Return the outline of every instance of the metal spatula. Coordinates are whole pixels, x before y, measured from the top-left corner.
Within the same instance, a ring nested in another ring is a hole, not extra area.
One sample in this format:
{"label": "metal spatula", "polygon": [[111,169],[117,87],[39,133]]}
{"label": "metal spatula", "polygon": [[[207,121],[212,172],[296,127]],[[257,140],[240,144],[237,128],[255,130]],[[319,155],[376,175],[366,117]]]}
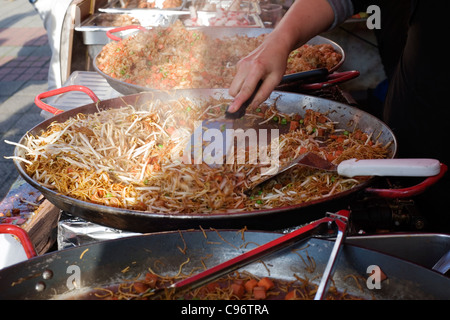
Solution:
{"label": "metal spatula", "polygon": [[[228,154],[234,142],[234,137],[230,134],[234,130],[240,129],[244,130],[249,129],[255,130],[257,134],[262,129],[270,130],[271,129],[278,129],[280,134],[285,133],[281,127],[270,126],[270,124],[258,125],[252,122],[250,118],[245,118],[245,114],[248,107],[253,100],[262,83],[263,82],[259,82],[253,93],[242,105],[238,111],[231,113],[227,109],[223,118],[207,120],[202,121],[201,125],[196,127],[191,137],[191,154],[195,163],[199,163],[203,161],[209,165],[219,164],[218,161],[223,161],[223,157]],[[328,75],[328,70],[324,68],[317,69],[283,76],[281,84],[308,79],[316,79]],[[212,147],[209,149],[214,149],[214,155],[211,157],[209,152],[203,153],[208,146]],[[210,145],[213,140],[214,142],[213,146]],[[214,141],[219,139],[222,141]]]}
{"label": "metal spatula", "polygon": [[253,189],[264,182],[298,165],[301,165],[328,171],[333,171],[340,175],[348,177],[363,176],[392,176],[415,177],[428,177],[437,175],[440,171],[440,162],[435,159],[420,158],[416,159],[366,159],[360,160],[352,159],[343,161],[337,165],[327,161],[316,154],[311,152],[307,152],[289,162],[289,163],[278,168],[274,167],[270,170],[266,170],[264,176],[255,177],[255,180],[252,181],[249,189]]}

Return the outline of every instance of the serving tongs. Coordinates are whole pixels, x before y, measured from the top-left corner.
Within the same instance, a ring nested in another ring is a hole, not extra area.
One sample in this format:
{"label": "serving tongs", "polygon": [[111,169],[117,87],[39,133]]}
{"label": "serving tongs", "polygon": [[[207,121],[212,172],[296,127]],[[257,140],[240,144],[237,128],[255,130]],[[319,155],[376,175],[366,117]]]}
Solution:
{"label": "serving tongs", "polygon": [[329,284],[334,272],[339,253],[346,234],[348,221],[350,212],[346,210],[342,210],[336,213],[327,213],[324,218],[314,221],[289,233],[224,262],[192,276],[174,283],[168,286],[149,290],[141,294],[151,299],[159,298],[166,292],[184,292],[195,289],[219,278],[224,275],[236,270],[271,254],[286,248],[294,244],[308,239],[314,236],[337,236],[328,262],[326,266],[315,296],[315,300],[319,300],[324,298],[328,290]]}

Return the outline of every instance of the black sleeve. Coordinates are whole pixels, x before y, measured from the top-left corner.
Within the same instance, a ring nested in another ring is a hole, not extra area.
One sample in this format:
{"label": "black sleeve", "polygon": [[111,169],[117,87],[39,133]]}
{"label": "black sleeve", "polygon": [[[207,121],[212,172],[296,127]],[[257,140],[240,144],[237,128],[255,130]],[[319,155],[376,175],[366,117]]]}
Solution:
{"label": "black sleeve", "polygon": [[335,18],[334,22],[330,28],[330,30],[338,26],[353,15],[360,12],[366,12],[368,7],[371,5],[376,5],[380,7],[380,8],[384,7],[383,3],[393,1],[391,0],[327,0],[331,6],[335,14]]}
{"label": "black sleeve", "polygon": [[351,16],[354,14],[354,10],[353,5],[351,0],[327,0],[334,12],[334,21],[330,28],[331,29],[332,29],[338,26]]}
{"label": "black sleeve", "polygon": [[[361,12],[366,12],[367,8],[371,5],[376,5],[380,7],[382,6],[382,4],[383,0],[349,0],[352,2],[354,10],[354,14]],[[389,1],[393,1],[391,0],[386,0]]]}

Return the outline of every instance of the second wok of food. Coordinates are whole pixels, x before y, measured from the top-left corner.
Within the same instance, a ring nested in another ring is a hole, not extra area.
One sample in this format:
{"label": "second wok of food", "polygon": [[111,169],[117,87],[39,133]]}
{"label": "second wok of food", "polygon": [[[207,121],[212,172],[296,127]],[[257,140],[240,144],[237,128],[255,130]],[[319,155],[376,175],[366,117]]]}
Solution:
{"label": "second wok of food", "polygon": [[[200,29],[186,29],[179,20],[173,26],[166,28],[160,27],[141,32],[125,39],[107,44],[97,56],[96,67],[106,75],[120,81],[142,87],[157,89],[212,88],[228,88],[231,83],[236,71],[236,63],[259,46],[268,34],[262,34],[255,37],[244,35],[236,35],[219,38],[210,36]],[[287,62],[286,74],[296,73],[321,68],[331,69],[342,61],[342,54],[336,51],[330,43],[311,45],[306,44],[291,52]]]}

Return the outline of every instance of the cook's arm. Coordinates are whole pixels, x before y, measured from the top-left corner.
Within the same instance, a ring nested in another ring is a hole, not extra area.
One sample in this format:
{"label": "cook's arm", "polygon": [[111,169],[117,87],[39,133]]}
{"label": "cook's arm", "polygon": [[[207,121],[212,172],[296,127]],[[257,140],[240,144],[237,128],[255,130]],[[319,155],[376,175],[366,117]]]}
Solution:
{"label": "cook's arm", "polygon": [[288,55],[297,45],[305,43],[313,37],[339,24],[349,16],[353,14],[353,6],[350,0],[296,0],[286,13],[275,29],[269,34],[261,45],[237,64],[237,73],[229,89],[229,93],[235,98],[227,111],[232,112],[237,111],[244,101],[250,97],[260,80],[263,82],[251,105],[258,105],[267,99],[272,91],[279,83],[286,69]]}

